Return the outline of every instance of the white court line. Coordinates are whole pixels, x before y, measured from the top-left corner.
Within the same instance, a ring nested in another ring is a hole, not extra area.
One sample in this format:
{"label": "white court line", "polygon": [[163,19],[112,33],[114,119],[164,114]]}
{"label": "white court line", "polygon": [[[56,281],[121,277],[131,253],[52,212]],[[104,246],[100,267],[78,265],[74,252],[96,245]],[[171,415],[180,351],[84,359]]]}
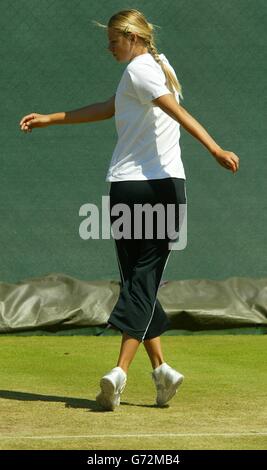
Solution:
{"label": "white court line", "polygon": [[267,432],[258,432],[254,432],[240,433],[185,433],[151,434],[117,434],[83,435],[75,435],[41,436],[18,436],[20,435],[12,436],[8,436],[0,435],[0,439],[38,439],[46,440],[69,439],[90,439],[109,438],[107,439],[116,438],[120,438],[118,439],[127,438],[142,438],[146,437],[150,438],[161,437],[168,437],[166,438],[175,437],[250,437],[267,436]]}

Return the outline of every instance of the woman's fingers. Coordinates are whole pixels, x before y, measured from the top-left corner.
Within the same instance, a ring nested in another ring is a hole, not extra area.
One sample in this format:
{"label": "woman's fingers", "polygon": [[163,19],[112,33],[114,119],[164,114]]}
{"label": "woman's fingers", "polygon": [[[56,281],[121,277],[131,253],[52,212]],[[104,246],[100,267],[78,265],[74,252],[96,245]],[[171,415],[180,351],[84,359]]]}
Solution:
{"label": "woman's fingers", "polygon": [[25,132],[30,131],[31,131],[30,126],[31,123],[33,119],[33,114],[32,114],[25,116],[20,122],[20,126],[21,130]]}
{"label": "woman's fingers", "polygon": [[30,120],[25,122],[20,126],[21,128],[21,130],[26,131],[30,131],[32,130],[31,127],[32,120],[31,122]]}
{"label": "woman's fingers", "polygon": [[239,167],[239,160],[238,156],[233,153],[231,156],[231,161],[232,171],[234,172],[238,171]]}
{"label": "woman's fingers", "polygon": [[31,119],[33,119],[35,117],[35,113],[30,113],[32,114],[27,115],[21,119],[23,120],[20,121],[20,125],[24,125],[23,124]]}
{"label": "woman's fingers", "polygon": [[233,171],[234,174],[237,170],[237,167],[235,162],[232,160],[228,160],[226,167],[228,169],[232,171]]}
{"label": "woman's fingers", "polygon": [[30,114],[25,116],[21,119],[20,123],[20,127],[22,131],[27,132],[31,132],[34,127],[40,127],[38,126],[42,123],[41,122],[42,115],[36,113],[32,113]]}
{"label": "woman's fingers", "polygon": [[26,116],[21,120],[20,125],[21,130],[28,132],[31,132],[33,128],[38,126],[38,115],[34,114],[32,114],[27,116]]}
{"label": "woman's fingers", "polygon": [[229,160],[231,159],[227,160],[226,164],[226,168],[230,169],[231,171],[235,172],[237,171],[237,167],[235,161],[233,160]]}

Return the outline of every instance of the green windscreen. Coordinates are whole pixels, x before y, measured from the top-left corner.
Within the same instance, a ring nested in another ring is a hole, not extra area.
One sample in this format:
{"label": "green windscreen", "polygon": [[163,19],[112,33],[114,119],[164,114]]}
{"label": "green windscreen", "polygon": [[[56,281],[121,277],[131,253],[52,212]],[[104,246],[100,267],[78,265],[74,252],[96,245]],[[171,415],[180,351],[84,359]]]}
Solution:
{"label": "green windscreen", "polygon": [[79,234],[79,226],[83,219],[78,213],[82,204],[92,203],[99,207],[100,217],[102,196],[108,196],[109,186],[105,177],[116,141],[115,118],[106,121],[76,125],[54,126],[24,134],[19,130],[19,121],[24,115],[35,112],[44,114],[74,109],[105,100],[114,95],[126,64],[118,64],[107,49],[107,35],[105,30],[94,26],[93,20],[106,24],[111,15],[122,9],[133,8],[142,10],[149,21],[159,26],[156,30],[158,50],[164,53],[174,68],[183,88],[184,99],[181,103],[205,128],[222,148],[235,152],[240,158],[240,171],[235,175],[219,166],[203,145],[181,127],[182,158],[187,176],[188,222],[188,242],[185,251],[173,251],[164,274],[164,279],[224,279],[230,277],[266,277],[266,68],[266,20],[267,4],[265,0],[234,0],[124,1],[80,0],[67,1],[57,0],[0,0],[1,66],[1,128],[0,214],[1,218],[0,243],[0,282],[17,282],[22,279],[39,277],[53,272],[62,273],[83,280],[120,279],[113,240],[82,240]]}

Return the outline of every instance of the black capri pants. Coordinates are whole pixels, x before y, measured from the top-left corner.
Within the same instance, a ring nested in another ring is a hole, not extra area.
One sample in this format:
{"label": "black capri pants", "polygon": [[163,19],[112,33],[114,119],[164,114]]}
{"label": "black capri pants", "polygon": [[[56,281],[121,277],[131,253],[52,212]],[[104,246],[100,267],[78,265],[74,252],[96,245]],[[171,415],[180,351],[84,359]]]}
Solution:
{"label": "black capri pants", "polygon": [[[112,210],[116,204],[126,204],[131,213],[130,234],[119,239],[114,235],[117,259],[119,267],[121,280],[119,297],[112,311],[108,321],[110,325],[141,341],[159,336],[170,327],[168,318],[157,298],[157,294],[163,273],[168,261],[171,250],[168,242],[173,241],[167,232],[167,204],[173,204],[175,217],[174,223],[176,232],[179,232],[179,204],[186,204],[185,180],[181,178],[166,177],[168,178],[137,181],[126,181],[112,182],[110,188],[110,219],[111,225],[121,219],[122,213],[112,214]],[[160,217],[153,213],[153,233],[148,240],[145,230],[145,214],[143,218],[141,236],[135,237],[135,229],[136,219],[133,214],[137,203],[143,205],[147,203],[154,207],[157,203],[164,206],[164,222],[165,234],[164,238],[159,238],[157,230]]]}

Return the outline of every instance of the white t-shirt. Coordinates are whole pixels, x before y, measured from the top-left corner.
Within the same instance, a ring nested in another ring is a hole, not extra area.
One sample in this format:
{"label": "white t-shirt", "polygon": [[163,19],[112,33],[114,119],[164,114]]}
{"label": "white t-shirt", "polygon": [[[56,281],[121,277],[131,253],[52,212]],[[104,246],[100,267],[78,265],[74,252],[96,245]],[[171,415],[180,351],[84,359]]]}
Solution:
{"label": "white t-shirt", "polygon": [[[180,124],[172,118],[151,101],[170,92],[166,85],[166,77],[160,66],[149,52],[134,58],[125,69],[116,92],[115,103],[115,120],[118,137],[106,178],[108,182],[127,180],[138,180],[159,179],[173,177],[186,179],[182,162],[179,142],[180,134]],[[176,77],[175,71],[170,65],[164,54],[160,54],[160,58],[168,65]],[[179,102],[179,94],[175,93],[177,102]]]}

